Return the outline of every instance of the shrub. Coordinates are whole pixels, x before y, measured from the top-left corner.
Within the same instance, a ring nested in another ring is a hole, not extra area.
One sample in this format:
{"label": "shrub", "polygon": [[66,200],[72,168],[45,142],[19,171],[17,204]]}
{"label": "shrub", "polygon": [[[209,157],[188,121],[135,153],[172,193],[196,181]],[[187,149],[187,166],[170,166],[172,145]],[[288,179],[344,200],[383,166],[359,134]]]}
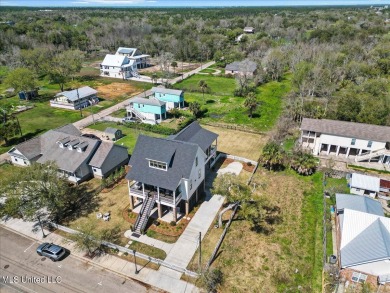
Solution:
{"label": "shrub", "polygon": [[127,256],[128,256],[128,252],[125,252],[124,255]]}
{"label": "shrub", "polygon": [[252,163],[248,161],[246,164],[248,165],[246,166],[250,166],[248,167],[252,166]]}
{"label": "shrub", "polygon": [[170,224],[170,226],[176,226],[176,222],[175,221],[171,221]]}

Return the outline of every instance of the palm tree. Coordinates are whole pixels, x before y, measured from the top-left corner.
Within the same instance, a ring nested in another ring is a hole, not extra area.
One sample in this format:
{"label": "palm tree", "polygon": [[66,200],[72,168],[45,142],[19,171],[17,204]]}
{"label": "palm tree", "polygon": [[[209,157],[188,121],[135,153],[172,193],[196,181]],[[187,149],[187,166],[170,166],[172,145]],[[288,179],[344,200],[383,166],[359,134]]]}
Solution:
{"label": "palm tree", "polygon": [[245,100],[244,105],[249,111],[249,115],[252,119],[253,111],[255,111],[258,105],[258,102],[256,98],[255,93],[251,92],[249,92]]}
{"label": "palm tree", "polygon": [[198,102],[194,102],[189,104],[189,109],[193,114],[197,118],[200,113],[201,112],[200,105]]}
{"label": "palm tree", "polygon": [[299,151],[299,152],[294,153],[292,158],[291,161],[291,168],[301,175],[312,175],[315,171],[318,164],[318,160],[311,154],[306,152]]}
{"label": "palm tree", "polygon": [[151,78],[153,83],[156,84],[157,84],[157,82],[158,78],[157,73],[153,73]]}
{"label": "palm tree", "polygon": [[201,80],[198,82],[198,86],[201,90],[203,95],[203,100],[204,98],[204,94],[207,89],[208,89],[208,86],[206,82],[207,81]]}
{"label": "palm tree", "polygon": [[175,70],[178,66],[177,62],[175,61],[174,60],[171,64],[172,68],[173,66],[174,72],[174,76],[175,74]]}
{"label": "palm tree", "polygon": [[262,153],[262,162],[267,166],[269,170],[274,170],[275,167],[278,167],[283,166],[284,160],[284,155],[283,151],[280,146],[280,145],[275,142],[268,142],[264,147]]}

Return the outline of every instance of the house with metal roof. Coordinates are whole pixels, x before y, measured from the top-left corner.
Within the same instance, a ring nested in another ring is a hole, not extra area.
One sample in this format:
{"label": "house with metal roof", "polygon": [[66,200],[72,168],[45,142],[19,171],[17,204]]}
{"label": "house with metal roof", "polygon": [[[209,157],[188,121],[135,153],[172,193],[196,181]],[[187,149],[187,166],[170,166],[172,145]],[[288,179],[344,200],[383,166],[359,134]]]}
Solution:
{"label": "house with metal roof", "polygon": [[[380,203],[373,199],[363,196],[343,194],[336,194],[336,205],[337,209],[336,226],[337,243],[339,254],[339,261],[340,269],[350,269],[356,272],[352,276],[352,281],[366,280],[368,276],[373,276],[381,282],[390,282],[390,218],[385,217]],[[355,275],[360,275],[357,279]]]}
{"label": "house with metal roof", "polygon": [[254,27],[246,27],[243,29],[244,33],[251,34],[253,34],[255,31]]}
{"label": "house with metal roof", "polygon": [[166,103],[166,110],[168,111],[174,108],[184,108],[184,92],[181,90],[172,89],[168,89],[163,87],[154,87],[150,90],[153,92],[154,99],[155,98]]}
{"label": "house with metal roof", "polygon": [[246,59],[242,61],[235,61],[232,63],[226,65],[225,70],[225,75],[237,75],[235,74],[241,75],[245,75],[249,77],[253,77],[255,74],[257,69],[257,65],[256,62],[251,61],[247,59]]}
{"label": "house with metal roof", "polygon": [[88,86],[85,86],[80,88],[68,91],[61,92],[55,95],[54,99],[50,100],[50,106],[55,107],[67,109],[76,110],[97,104],[99,100],[97,96],[97,91],[92,88]]}
{"label": "house with metal roof", "polygon": [[[390,165],[390,151],[388,147],[390,140],[390,127],[360,123],[323,119],[315,119],[303,118],[300,129],[301,130],[300,143],[302,147],[309,150],[315,155],[327,157],[336,157],[339,159],[343,159],[366,163],[373,162]],[[372,167],[376,167],[374,164]]]}
{"label": "house with metal roof", "polygon": [[[19,166],[28,166],[34,163],[44,164],[51,161],[56,163],[60,175],[65,177],[70,181],[78,183],[93,177],[93,172],[89,161],[98,162],[103,162],[99,168],[103,169],[100,176],[105,177],[112,169],[112,165],[118,166],[129,157],[122,150],[118,151],[118,147],[114,147],[113,155],[109,152],[103,151],[108,147],[99,140],[83,136],[81,132],[71,124],[69,124],[56,129],[50,130],[43,134],[13,147],[8,153],[13,164]],[[111,168],[102,168],[104,162],[110,158],[115,158],[110,161],[108,165]]]}
{"label": "house with metal roof", "polygon": [[130,99],[130,103],[126,108],[127,116],[135,119],[139,119],[143,123],[152,124],[156,124],[160,123],[164,119],[166,119],[166,113],[167,111],[166,106],[166,102],[160,100],[153,97],[147,98],[146,94],[143,95],[146,97],[137,96]]}
{"label": "house with metal roof", "polygon": [[125,56],[130,59],[128,60],[134,61],[134,65],[135,64],[137,69],[139,69],[144,68],[149,66],[149,59],[150,55],[144,54],[138,49],[137,48],[133,48],[119,47],[115,55],[124,56]]}
{"label": "house with metal roof", "polygon": [[130,208],[133,209],[135,205],[135,200],[142,201],[142,206],[135,225],[134,230],[138,233],[143,232],[154,206],[157,205],[157,214],[160,219],[167,212],[172,212],[174,221],[177,221],[177,217],[178,213],[184,213],[187,215],[199,199],[200,193],[204,191],[205,185],[205,175],[207,166],[210,161],[214,161],[216,157],[216,141],[218,135],[200,127],[198,123],[194,122],[181,131],[177,136],[173,136],[166,139],[151,137],[140,135],[138,139],[132,155],[129,162],[130,169],[126,177],[129,183]]}
{"label": "house with metal roof", "polygon": [[124,55],[111,54],[107,54],[104,59],[100,66],[100,76],[107,77],[115,78],[126,79],[133,77],[138,77],[139,75],[137,71],[137,65],[135,61],[130,59]]}
{"label": "house with metal roof", "polygon": [[380,189],[380,178],[372,176],[355,173],[352,173],[349,182],[350,188],[350,192],[353,194],[371,196],[369,197],[375,198],[378,193],[379,193]]}

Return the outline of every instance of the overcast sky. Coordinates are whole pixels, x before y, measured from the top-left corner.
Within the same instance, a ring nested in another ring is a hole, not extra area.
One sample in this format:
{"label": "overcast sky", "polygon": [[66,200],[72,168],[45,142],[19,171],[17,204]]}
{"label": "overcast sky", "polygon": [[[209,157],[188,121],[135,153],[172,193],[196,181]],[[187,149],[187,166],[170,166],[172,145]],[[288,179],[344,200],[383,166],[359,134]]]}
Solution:
{"label": "overcast sky", "polygon": [[274,1],[270,0],[190,0],[0,0],[0,6],[21,6],[44,7],[64,7],[68,6],[77,7],[141,7],[198,7],[217,6],[221,7],[232,6],[289,6],[334,5],[385,5],[390,4],[390,0],[316,0],[278,0]]}

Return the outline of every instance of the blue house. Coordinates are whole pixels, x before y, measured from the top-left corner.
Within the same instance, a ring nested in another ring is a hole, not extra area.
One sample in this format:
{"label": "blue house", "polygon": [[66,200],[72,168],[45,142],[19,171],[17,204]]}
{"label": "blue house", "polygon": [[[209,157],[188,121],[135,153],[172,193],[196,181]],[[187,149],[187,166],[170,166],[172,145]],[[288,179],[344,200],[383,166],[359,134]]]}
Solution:
{"label": "blue house", "polygon": [[153,92],[155,98],[161,101],[166,102],[166,109],[169,110],[175,108],[184,108],[184,94],[182,90],[168,89],[160,87],[154,87],[150,90]]}
{"label": "blue house", "polygon": [[166,103],[154,98],[149,98],[135,97],[130,100],[130,105],[126,108],[128,117],[137,118],[141,120],[141,122],[151,124],[156,124],[160,122],[166,118]]}

